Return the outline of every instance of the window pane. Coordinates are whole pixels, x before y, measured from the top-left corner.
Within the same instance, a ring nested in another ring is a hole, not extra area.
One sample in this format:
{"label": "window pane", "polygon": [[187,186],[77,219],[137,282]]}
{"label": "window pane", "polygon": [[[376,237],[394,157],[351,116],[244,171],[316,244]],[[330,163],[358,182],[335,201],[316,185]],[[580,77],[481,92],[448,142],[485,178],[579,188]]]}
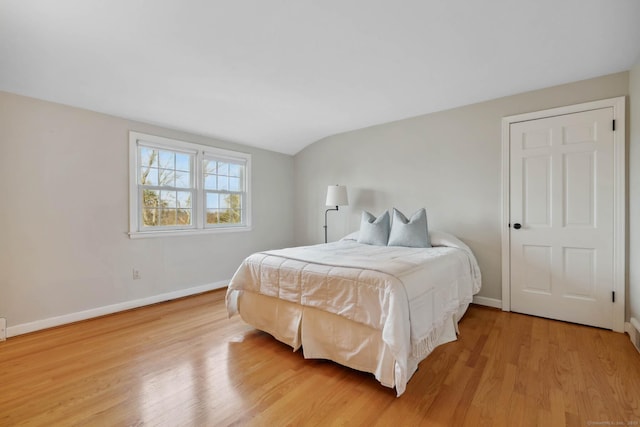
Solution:
{"label": "window pane", "polygon": [[157,160],[157,155],[158,155],[157,151],[147,147],[140,147],[140,166],[145,167],[158,167]]}
{"label": "window pane", "polygon": [[176,210],[174,209],[161,209],[163,210],[159,210],[160,216],[160,225],[167,226],[176,225]]}
{"label": "window pane", "polygon": [[159,152],[159,167],[162,168],[171,169],[175,169],[175,153],[171,151],[167,151],[161,150]]}
{"label": "window pane", "polygon": [[159,191],[155,190],[144,189],[143,192],[143,206],[146,208],[155,208],[159,207]]}
{"label": "window pane", "polygon": [[192,208],[192,197],[191,192],[177,192],[177,207],[180,208],[185,208],[189,209]]}
{"label": "window pane", "polygon": [[158,211],[155,209],[144,208],[142,212],[142,218],[144,227],[145,226],[155,226],[159,225],[159,220]]}
{"label": "window pane", "polygon": [[241,195],[237,194],[231,194],[226,196],[227,199],[229,204],[229,207],[235,209],[239,209],[243,206],[241,206],[242,199]]}
{"label": "window pane", "polygon": [[177,212],[177,223],[180,225],[190,225],[192,224],[191,219],[191,209],[178,209]]}
{"label": "window pane", "polygon": [[206,206],[204,206],[208,209],[217,209],[219,206],[219,202],[218,193],[207,193],[206,196]]}
{"label": "window pane", "polygon": [[217,170],[218,175],[223,175],[228,176],[229,174],[229,164],[227,163],[218,162],[218,172]]}
{"label": "window pane", "polygon": [[229,190],[229,177],[225,176],[218,175],[218,185],[217,189],[220,190],[226,191]]}
{"label": "window pane", "polygon": [[177,207],[176,204],[176,199],[177,199],[175,191],[161,191],[160,198],[160,206],[163,208],[173,208]]}
{"label": "window pane", "polygon": [[175,187],[180,188],[191,188],[190,180],[190,176],[189,172],[179,171],[178,170],[175,174],[176,179],[175,182]]}
{"label": "window pane", "polygon": [[182,171],[190,172],[191,168],[191,155],[179,153],[176,153],[176,169]]}
{"label": "window pane", "polygon": [[175,171],[171,169],[159,169],[159,185],[162,186],[166,186],[175,187]]}
{"label": "window pane", "polygon": [[241,179],[239,178],[235,178],[231,177],[233,178],[229,178],[229,190],[232,191],[241,191]]}
{"label": "window pane", "polygon": [[205,174],[215,174],[217,169],[216,166],[217,162],[212,160],[204,160],[203,163],[203,170]]}
{"label": "window pane", "polygon": [[229,167],[229,176],[236,177],[241,177],[242,171],[242,165],[236,164],[230,164]]}
{"label": "window pane", "polygon": [[233,209],[220,209],[218,213],[218,222],[226,224],[236,224],[241,223],[241,210]]}
{"label": "window pane", "polygon": [[234,209],[233,211],[232,209],[232,215],[233,221],[231,222],[237,223],[241,223],[242,221],[242,211],[238,209]]}
{"label": "window pane", "polygon": [[139,184],[146,185],[151,185],[155,186],[158,185],[158,169],[146,167],[141,168],[139,176],[140,180]]}
{"label": "window pane", "polygon": [[214,224],[218,223],[218,210],[214,209],[207,209],[206,214],[206,223],[209,224]]}
{"label": "window pane", "polygon": [[230,195],[221,195],[220,200],[220,208],[225,210],[229,208],[231,206],[230,203]]}
{"label": "window pane", "polygon": [[213,190],[217,189],[216,176],[217,175],[205,175],[205,189],[212,190]]}
{"label": "window pane", "polygon": [[219,214],[219,223],[228,223],[232,222],[231,219],[230,210],[221,210]]}

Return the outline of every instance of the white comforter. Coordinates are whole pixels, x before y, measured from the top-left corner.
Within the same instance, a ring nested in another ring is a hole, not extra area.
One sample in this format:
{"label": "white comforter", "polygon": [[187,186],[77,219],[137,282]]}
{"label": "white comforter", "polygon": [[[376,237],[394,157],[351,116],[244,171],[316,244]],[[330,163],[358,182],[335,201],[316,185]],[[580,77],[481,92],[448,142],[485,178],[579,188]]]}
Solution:
{"label": "white comforter", "polygon": [[413,371],[409,365],[409,360],[422,360],[436,347],[438,338],[434,334],[447,321],[451,321],[460,308],[469,304],[480,288],[481,278],[477,262],[469,248],[454,236],[440,232],[431,232],[431,240],[434,247],[429,249],[363,245],[349,239],[334,243],[261,252],[249,256],[238,269],[229,286],[227,294],[227,307],[230,316],[237,313],[237,298],[241,292],[248,291],[327,311],[381,331],[382,338],[396,359],[395,387],[398,395],[402,394]]}

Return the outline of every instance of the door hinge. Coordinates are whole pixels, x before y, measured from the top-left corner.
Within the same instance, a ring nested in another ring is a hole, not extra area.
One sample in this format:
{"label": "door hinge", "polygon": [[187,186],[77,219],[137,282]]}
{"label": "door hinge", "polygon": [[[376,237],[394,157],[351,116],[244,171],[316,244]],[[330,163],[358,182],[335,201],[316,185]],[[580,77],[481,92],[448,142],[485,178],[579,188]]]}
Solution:
{"label": "door hinge", "polygon": [[612,130],[615,131],[616,129],[616,120],[614,120],[616,119],[612,120]]}
{"label": "door hinge", "polygon": [[615,303],[615,291],[612,291],[612,303]]}

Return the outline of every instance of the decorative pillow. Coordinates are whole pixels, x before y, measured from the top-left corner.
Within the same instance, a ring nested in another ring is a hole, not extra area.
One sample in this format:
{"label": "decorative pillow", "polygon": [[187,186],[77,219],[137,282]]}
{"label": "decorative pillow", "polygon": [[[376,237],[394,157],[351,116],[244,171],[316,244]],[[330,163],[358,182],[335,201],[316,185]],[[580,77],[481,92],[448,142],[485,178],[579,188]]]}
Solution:
{"label": "decorative pillow", "polygon": [[389,212],[386,211],[376,219],[371,213],[364,211],[362,213],[361,224],[358,236],[358,243],[382,246],[386,246],[388,241],[390,229],[390,219]]}
{"label": "decorative pillow", "polygon": [[422,208],[412,215],[410,221],[398,210],[393,208],[393,220],[388,242],[388,246],[397,246],[427,248],[431,246],[428,230],[426,209]]}

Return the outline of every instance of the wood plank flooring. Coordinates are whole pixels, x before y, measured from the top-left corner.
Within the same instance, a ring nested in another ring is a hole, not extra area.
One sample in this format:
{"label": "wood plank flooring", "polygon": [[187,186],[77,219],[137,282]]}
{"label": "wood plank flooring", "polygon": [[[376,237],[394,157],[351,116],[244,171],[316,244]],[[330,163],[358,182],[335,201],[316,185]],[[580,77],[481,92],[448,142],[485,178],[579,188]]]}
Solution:
{"label": "wood plank flooring", "polygon": [[327,361],[307,360],[273,338],[244,324],[238,316],[228,320],[224,304],[224,289],[196,296],[12,338],[0,344],[0,426],[334,426],[535,426],[640,425],[640,356],[625,334],[472,306],[460,323],[460,340],[439,347],[421,364],[400,399],[370,376]]}

